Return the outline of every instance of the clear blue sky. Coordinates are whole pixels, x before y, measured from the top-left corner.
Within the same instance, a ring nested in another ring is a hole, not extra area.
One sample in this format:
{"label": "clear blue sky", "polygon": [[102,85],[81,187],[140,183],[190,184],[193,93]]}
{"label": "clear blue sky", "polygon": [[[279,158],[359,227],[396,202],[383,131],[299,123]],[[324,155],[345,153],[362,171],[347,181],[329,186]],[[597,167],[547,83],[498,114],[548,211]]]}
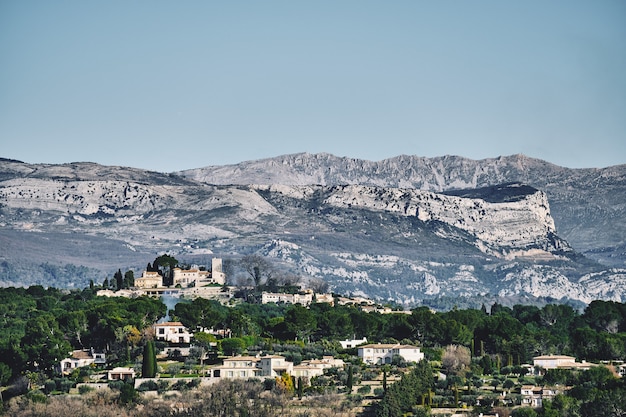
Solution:
{"label": "clear blue sky", "polygon": [[626,163],[626,2],[621,0],[427,1],[323,1],[125,1],[1,0],[0,5],[0,156],[35,163],[85,161],[150,169],[165,172],[251,160],[299,152],[327,152],[340,156],[378,160],[402,154],[425,156],[459,155],[475,159],[522,153],[568,167],[600,167]]}

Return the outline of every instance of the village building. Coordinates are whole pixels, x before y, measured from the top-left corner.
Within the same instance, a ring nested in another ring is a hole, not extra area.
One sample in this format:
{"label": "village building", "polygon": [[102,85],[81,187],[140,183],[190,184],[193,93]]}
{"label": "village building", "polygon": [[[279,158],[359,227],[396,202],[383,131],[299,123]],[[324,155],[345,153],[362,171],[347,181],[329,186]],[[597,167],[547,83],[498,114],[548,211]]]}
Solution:
{"label": "village building", "polygon": [[173,268],[173,286],[180,286],[184,288],[191,286],[195,286],[197,282],[207,281],[210,275],[209,271],[203,271],[198,269],[194,269],[184,270],[180,268]]}
{"label": "village building", "polygon": [[224,359],[223,364],[217,367],[213,368],[211,376],[215,378],[271,378],[280,376],[285,373],[295,377],[306,377],[310,378],[324,374],[325,369],[344,366],[344,361],[340,359],[336,359],[331,356],[325,356],[321,359],[317,360],[305,360],[299,365],[295,365],[284,357],[279,355],[269,355],[267,356],[237,356]]}
{"label": "village building", "polygon": [[358,346],[358,355],[364,363],[380,365],[385,364],[390,364],[395,356],[399,356],[408,362],[418,362],[424,359],[424,353],[420,351],[419,347],[409,345],[393,344],[368,344],[370,345]]}
{"label": "village building", "polygon": [[260,377],[262,371],[259,364],[260,360],[258,357],[252,356],[236,356],[238,357],[225,358],[222,365],[213,369],[213,377],[220,378],[247,378]]}
{"label": "village building", "polygon": [[522,406],[537,408],[542,407],[543,401],[547,400],[551,400],[557,395],[563,393],[563,389],[558,387],[541,387],[529,385],[525,385],[521,387]]}
{"label": "village building", "polygon": [[312,303],[313,299],[313,293],[310,289],[301,294],[292,294],[280,293],[262,292],[262,304],[273,303],[300,304],[304,306],[308,306]]}
{"label": "village building", "polygon": [[577,362],[574,357],[562,355],[545,355],[543,356],[538,356],[533,358],[533,365],[535,373],[541,373],[545,370],[552,369],[559,369],[586,370],[598,365],[587,362]]}
{"label": "village building", "polygon": [[163,277],[157,272],[147,271],[143,271],[142,276],[135,279],[135,287],[147,289],[152,288],[158,288],[163,287]]}
{"label": "village building", "polygon": [[194,268],[186,270],[179,268],[173,268],[173,285],[185,288],[197,287],[214,284],[219,285],[224,285],[226,281],[226,277],[223,271],[223,264],[221,258],[212,258],[212,268],[211,272],[197,268]]}
{"label": "village building", "polygon": [[342,349],[348,349],[356,347],[363,344],[367,343],[367,339],[368,338],[364,337],[361,339],[356,339],[339,341],[339,342],[342,347]]}
{"label": "village building", "polygon": [[334,298],[332,294],[321,293],[319,294],[315,294],[314,297],[314,302],[317,303],[326,303],[332,305],[330,306],[334,306]]}
{"label": "village building", "polygon": [[298,365],[294,365],[291,375],[295,377],[302,377],[311,378],[317,376],[323,375],[324,370],[332,368],[343,368],[345,364],[342,359],[337,359],[331,356],[325,356],[321,359],[304,360]]}
{"label": "village building", "polygon": [[72,351],[71,356],[60,361],[58,368],[58,373],[65,375],[69,374],[75,369],[87,366],[96,365],[106,365],[106,358],[104,353],[97,353],[92,349],[90,350],[76,350]]}
{"label": "village building", "polygon": [[162,323],[158,323],[153,326],[156,340],[164,341],[175,344],[189,344],[193,336],[183,324],[179,322],[166,322]]}
{"label": "village building", "polygon": [[133,368],[123,367],[117,367],[108,371],[107,378],[109,380],[130,380],[135,378],[136,374],[135,370]]}

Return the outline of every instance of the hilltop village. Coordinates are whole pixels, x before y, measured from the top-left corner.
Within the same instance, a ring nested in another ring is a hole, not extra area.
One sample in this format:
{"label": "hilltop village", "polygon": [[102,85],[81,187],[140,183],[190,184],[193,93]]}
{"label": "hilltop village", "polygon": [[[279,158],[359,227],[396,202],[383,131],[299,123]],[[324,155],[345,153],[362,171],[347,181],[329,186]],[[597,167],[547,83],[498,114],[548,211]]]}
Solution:
{"label": "hilltop village", "polygon": [[[229,286],[221,258],[213,258],[210,268],[173,266],[166,273],[149,265],[138,279],[118,272],[110,283],[70,292],[39,287],[0,289],[0,306],[6,329],[0,331],[0,364],[3,405],[11,415],[36,415],[37,404],[44,403],[50,407],[62,398],[87,404],[99,397],[117,416],[122,406],[131,415],[160,415],[154,410],[166,406],[170,415],[232,415],[285,416],[326,415],[393,417],[403,415],[550,415],[550,410],[566,407],[588,410],[620,400],[607,400],[600,392],[610,392],[622,399],[626,369],[626,305],[600,301],[591,303],[582,315],[567,305],[550,304],[542,308],[521,305],[510,308],[496,304],[480,310],[453,310],[442,314],[421,306],[408,312],[367,299],[305,289],[291,281]],[[166,308],[162,298],[177,300],[173,308]],[[601,391],[580,391],[580,387],[592,384]],[[238,399],[248,395],[247,403]]]}

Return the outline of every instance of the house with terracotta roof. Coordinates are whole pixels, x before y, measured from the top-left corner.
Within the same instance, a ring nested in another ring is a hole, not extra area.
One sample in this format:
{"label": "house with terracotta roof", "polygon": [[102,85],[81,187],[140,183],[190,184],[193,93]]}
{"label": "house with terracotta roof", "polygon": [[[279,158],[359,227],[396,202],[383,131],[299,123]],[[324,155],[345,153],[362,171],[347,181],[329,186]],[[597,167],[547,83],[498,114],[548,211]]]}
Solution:
{"label": "house with terracotta roof", "polygon": [[106,358],[104,353],[97,353],[92,349],[88,350],[74,350],[69,357],[62,360],[60,362],[57,369],[59,374],[68,375],[75,369],[92,365],[106,365]]}

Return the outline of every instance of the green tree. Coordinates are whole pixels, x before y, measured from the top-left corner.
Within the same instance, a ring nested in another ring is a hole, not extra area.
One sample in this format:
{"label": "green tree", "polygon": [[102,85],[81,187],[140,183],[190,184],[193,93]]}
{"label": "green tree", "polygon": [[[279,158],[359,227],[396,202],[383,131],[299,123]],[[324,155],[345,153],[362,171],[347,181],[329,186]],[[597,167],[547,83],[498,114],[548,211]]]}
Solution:
{"label": "green tree", "polygon": [[352,374],[354,373],[352,365],[348,367],[348,372],[346,384],[346,390],[349,394],[352,392],[354,375]]}
{"label": "green tree", "polygon": [[135,389],[133,383],[124,383],[120,388],[120,395],[119,400],[121,404],[131,404],[135,402],[139,398],[139,394]]}
{"label": "green tree", "polygon": [[153,264],[153,269],[157,270],[154,272],[160,272],[164,279],[164,285],[169,286],[173,284],[173,269],[178,266],[178,260],[175,258],[166,254],[164,254],[156,258]]}
{"label": "green tree", "polygon": [[27,364],[31,370],[42,370],[48,375],[53,375],[55,367],[60,361],[68,356],[71,351],[71,347],[60,330],[57,322],[53,315],[49,313],[40,313],[27,321],[25,330],[25,334],[21,342],[21,347],[27,356]]}
{"label": "green tree", "polygon": [[302,377],[298,377],[297,382],[297,386],[296,391],[297,389],[297,395],[299,399],[302,399],[304,390],[304,382]]}
{"label": "green tree", "polygon": [[142,371],[142,378],[152,378],[156,377],[157,371],[157,366],[155,346],[153,341],[149,340],[144,346],[143,354]]}
{"label": "green tree", "polygon": [[285,315],[285,322],[288,331],[294,335],[296,340],[308,341],[310,336],[317,326],[317,321],[314,314],[308,309],[300,305],[294,305],[288,309]]}
{"label": "green tree", "polygon": [[177,318],[188,328],[194,330],[207,330],[215,327],[225,319],[227,315],[227,310],[218,301],[201,298],[196,298],[190,303],[177,303],[173,311],[173,315]]}
{"label": "green tree", "polygon": [[221,348],[225,355],[232,356],[236,354],[241,353],[246,346],[246,344],[244,340],[240,338],[230,338],[221,340],[220,343]]}
{"label": "green tree", "polygon": [[132,270],[128,270],[124,275],[123,286],[125,288],[129,288],[134,286],[134,273]]}
{"label": "green tree", "polygon": [[537,413],[533,408],[527,407],[521,407],[513,410],[512,415],[512,417],[537,417]]}
{"label": "green tree", "polygon": [[116,285],[116,289],[119,290],[124,288],[123,283],[123,276],[120,269],[118,269],[118,270],[114,275],[114,280]]}

